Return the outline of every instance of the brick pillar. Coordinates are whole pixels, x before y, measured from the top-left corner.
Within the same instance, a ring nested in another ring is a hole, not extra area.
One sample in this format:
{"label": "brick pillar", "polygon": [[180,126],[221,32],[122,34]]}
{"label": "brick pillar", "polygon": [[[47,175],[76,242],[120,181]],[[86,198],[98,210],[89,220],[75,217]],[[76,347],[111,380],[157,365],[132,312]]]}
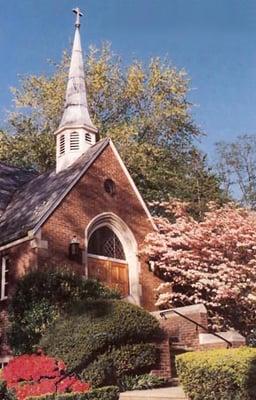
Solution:
{"label": "brick pillar", "polygon": [[151,373],[152,374],[168,380],[172,377],[171,368],[170,347],[169,342],[169,338],[167,333],[166,332],[162,341],[158,343],[156,343],[156,346],[159,350],[159,361],[157,366],[156,369],[152,370]]}

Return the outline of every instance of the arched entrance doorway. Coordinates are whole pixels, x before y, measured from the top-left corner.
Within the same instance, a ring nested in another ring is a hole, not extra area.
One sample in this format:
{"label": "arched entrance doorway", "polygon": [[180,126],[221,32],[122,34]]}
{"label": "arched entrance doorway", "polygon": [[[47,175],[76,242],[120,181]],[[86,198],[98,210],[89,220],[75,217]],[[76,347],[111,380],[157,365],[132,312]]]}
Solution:
{"label": "arched entrance doorway", "polygon": [[93,232],[89,240],[88,247],[88,277],[100,280],[103,283],[112,288],[119,290],[123,297],[127,297],[129,294],[129,287],[128,264],[126,260],[122,244],[114,232],[108,226],[102,226]]}
{"label": "arched entrance doorway", "polygon": [[99,279],[103,283],[113,288],[117,288],[121,293],[125,297],[130,301],[136,304],[140,304],[140,292],[141,290],[139,282],[139,264],[137,254],[137,244],[133,234],[127,225],[119,217],[112,213],[102,213],[93,219],[86,229],[85,236],[85,247],[87,251],[86,264],[86,275],[91,278]]}

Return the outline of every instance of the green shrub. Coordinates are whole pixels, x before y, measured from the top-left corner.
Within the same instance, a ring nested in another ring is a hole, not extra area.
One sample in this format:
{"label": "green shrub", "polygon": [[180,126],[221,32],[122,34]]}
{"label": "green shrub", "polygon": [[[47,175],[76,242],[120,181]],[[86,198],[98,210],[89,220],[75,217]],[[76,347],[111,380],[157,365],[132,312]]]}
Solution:
{"label": "green shrub", "polygon": [[89,392],[80,394],[73,393],[65,394],[55,394],[43,396],[35,397],[31,397],[26,400],[118,400],[119,396],[119,390],[117,387],[113,386],[107,386],[109,387],[98,388],[100,389],[95,389]]}
{"label": "green shrub", "polygon": [[145,310],[129,303],[118,300],[104,300],[83,304],[78,304],[66,314],[61,317],[51,326],[47,330],[41,340],[40,345],[44,350],[48,354],[63,360],[71,371],[74,369],[78,372],[83,369],[99,355],[108,350],[109,346],[120,346],[124,344],[129,344],[152,341],[159,336],[159,325],[157,320]]}
{"label": "green shrub", "polygon": [[16,400],[16,398],[13,392],[7,389],[7,385],[5,381],[1,380],[0,381],[0,400]]}
{"label": "green shrub", "polygon": [[256,328],[252,329],[250,333],[246,338],[247,345],[251,347],[256,347]]}
{"label": "green shrub", "polygon": [[151,374],[145,374],[141,375],[137,375],[133,376],[129,375],[125,375],[119,379],[117,383],[119,388],[121,392],[127,391],[138,390],[149,389],[156,388],[164,386],[165,382],[165,379],[159,377]]}
{"label": "green shrub", "polygon": [[48,325],[56,319],[64,309],[74,302],[81,300],[85,301],[95,299],[103,298],[105,299],[118,297],[117,293],[105,287],[95,280],[86,280],[78,275],[66,270],[45,268],[42,270],[37,270],[31,271],[18,281],[15,293],[12,298],[9,310],[11,325],[11,329],[9,333],[9,342],[16,353],[27,353],[32,351],[34,345],[38,344],[41,337]]}
{"label": "green shrub", "polygon": [[182,354],[177,357],[177,369],[179,378],[183,386],[185,391],[191,400],[256,400],[256,349],[244,347],[239,349],[217,350]]}
{"label": "green shrub", "polygon": [[95,387],[102,386],[107,384],[117,384],[118,380],[124,375],[148,372],[154,367],[157,361],[157,351],[154,345],[141,343],[143,344],[131,345],[126,345],[117,349],[113,349],[101,355],[84,370],[80,375],[83,380],[88,381]]}

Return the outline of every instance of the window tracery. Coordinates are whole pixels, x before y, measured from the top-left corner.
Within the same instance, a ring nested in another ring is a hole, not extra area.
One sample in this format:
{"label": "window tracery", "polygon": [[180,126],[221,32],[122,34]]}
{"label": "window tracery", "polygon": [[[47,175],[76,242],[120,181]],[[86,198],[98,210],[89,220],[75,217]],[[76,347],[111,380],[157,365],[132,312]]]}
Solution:
{"label": "window tracery", "polygon": [[124,252],[123,247],[120,241],[113,231],[107,227],[103,227],[96,230],[92,235],[89,241],[88,249],[88,253],[107,257],[116,259],[125,260],[125,256]]}

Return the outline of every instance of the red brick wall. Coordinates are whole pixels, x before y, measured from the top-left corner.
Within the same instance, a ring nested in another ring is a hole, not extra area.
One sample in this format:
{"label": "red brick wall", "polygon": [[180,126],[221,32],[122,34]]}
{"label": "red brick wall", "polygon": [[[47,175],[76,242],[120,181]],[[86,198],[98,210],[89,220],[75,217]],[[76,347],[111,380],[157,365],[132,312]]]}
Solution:
{"label": "red brick wall", "polygon": [[[80,265],[74,262],[72,264],[68,258],[68,246],[73,236],[76,235],[82,247],[84,247],[85,231],[86,227],[94,217],[104,212],[112,212],[122,219],[132,231],[139,246],[141,246],[146,235],[152,230],[152,226],[142,206],[110,146],[109,145],[97,159],[84,176],[80,180],[42,227],[42,239],[48,241],[48,250],[39,250],[39,264],[69,265],[80,273],[84,274],[84,266]],[[154,294],[153,289],[158,285],[159,281],[148,269],[142,260],[140,281],[142,285],[142,297],[141,302],[144,307],[151,310],[154,309]],[[104,189],[104,180],[110,177],[116,184],[116,195],[112,198]]]}

